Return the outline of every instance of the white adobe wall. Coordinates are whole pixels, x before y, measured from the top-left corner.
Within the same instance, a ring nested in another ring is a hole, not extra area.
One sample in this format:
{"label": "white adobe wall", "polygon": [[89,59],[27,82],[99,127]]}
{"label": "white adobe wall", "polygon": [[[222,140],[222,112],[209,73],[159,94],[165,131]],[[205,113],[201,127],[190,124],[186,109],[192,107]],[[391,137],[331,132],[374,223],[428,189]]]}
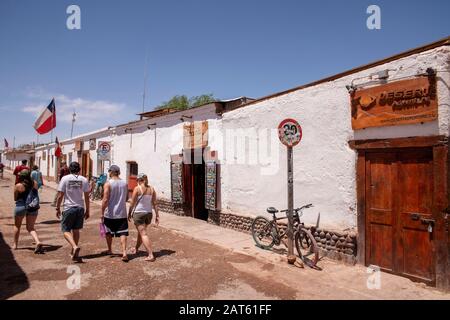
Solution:
{"label": "white adobe wall", "polygon": [[[90,158],[92,161],[92,175],[98,177],[102,172],[98,171],[99,167],[97,155],[97,150],[89,150],[90,144],[90,139],[96,139],[96,147],[99,141],[112,141],[111,133],[106,130],[93,133],[87,133],[85,137],[77,137],[72,140],[66,140],[61,142],[61,146],[62,152],[66,157],[68,162],[73,161],[77,161],[81,163],[82,159],[78,158],[78,154],[75,150],[75,141],[82,140],[83,142],[83,151],[89,151]],[[107,170],[108,163],[103,170]]]}
{"label": "white adobe wall", "polygon": [[[450,98],[449,93],[450,77],[449,72],[450,52],[448,47],[441,47],[369,69],[331,82],[325,83],[256,103],[224,114],[223,119],[215,125],[223,131],[240,128],[276,128],[282,119],[290,117],[298,120],[303,127],[303,140],[294,150],[294,195],[295,206],[312,202],[316,207],[305,211],[304,220],[308,223],[314,223],[318,212],[321,212],[321,226],[331,229],[343,230],[356,227],[356,202],[355,171],[356,153],[348,147],[348,140],[438,135],[449,135],[449,114]],[[345,87],[354,79],[369,75],[375,72],[387,69],[395,69],[390,74],[389,81],[416,74],[420,69],[424,71],[427,67],[437,68],[438,75],[439,120],[423,124],[407,125],[392,127],[373,128],[352,132],[349,95]],[[279,168],[273,175],[261,175],[261,166],[255,165],[223,164],[221,169],[222,191],[222,212],[226,212],[250,215],[265,214],[267,206],[286,208],[287,199],[286,164],[286,148],[278,143]],[[214,143],[218,150],[221,157],[225,149],[219,143]]]}
{"label": "white adobe wall", "polygon": [[20,165],[22,160],[28,160],[28,164],[29,166],[30,158],[30,154],[22,152],[17,152],[15,155],[15,159],[12,154],[7,154],[9,155],[3,154],[2,157],[2,161],[5,166],[6,167],[12,169],[10,170],[14,170],[16,166]]}
{"label": "white adobe wall", "polygon": [[[48,177],[55,178],[57,159],[54,155],[55,154],[55,150],[54,146],[45,146],[47,147],[39,148],[35,153],[35,159],[36,165],[38,165],[41,172],[43,176]],[[45,159],[44,161],[43,156],[44,150],[47,154]],[[39,160],[38,157],[41,159],[39,164]],[[53,162],[52,159],[52,155],[53,157]]]}
{"label": "white adobe wall", "polygon": [[[118,129],[113,137],[112,150],[113,163],[117,165],[121,168],[121,175],[124,180],[128,177],[127,166],[127,161],[135,161],[138,165],[138,171],[148,174],[150,184],[154,186],[158,193],[159,198],[171,199],[170,170],[170,155],[179,154],[182,152],[183,144],[183,123],[180,119],[181,115],[185,115],[194,117],[188,121],[201,121],[213,118],[217,118],[214,107],[207,106],[189,110],[183,112],[143,121],[134,129],[132,135],[124,132],[124,128]],[[156,151],[154,147],[155,139],[155,126],[147,127],[149,123],[156,123]]]}
{"label": "white adobe wall", "polygon": [[113,141],[113,163],[117,165],[121,168],[121,175],[124,180],[128,177],[127,166],[127,162],[134,161],[138,164],[138,171],[148,174],[150,184],[154,186],[157,191],[159,196],[166,199],[170,199],[170,155],[173,154],[181,153],[182,149],[181,139],[174,139],[178,131],[182,133],[183,123],[175,126],[159,128],[156,129],[156,151],[154,151],[155,132],[154,129],[144,131],[140,133],[133,133],[131,146],[131,138],[130,134],[117,135]]}

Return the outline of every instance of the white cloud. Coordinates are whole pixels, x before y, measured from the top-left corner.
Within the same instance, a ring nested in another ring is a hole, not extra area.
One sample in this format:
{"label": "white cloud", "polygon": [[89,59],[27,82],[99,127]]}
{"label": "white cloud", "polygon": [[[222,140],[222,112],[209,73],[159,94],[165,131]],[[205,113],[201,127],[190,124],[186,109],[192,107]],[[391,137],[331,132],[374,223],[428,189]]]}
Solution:
{"label": "white cloud", "polygon": [[[126,104],[100,100],[89,100],[81,98],[73,98],[60,94],[53,95],[44,93],[42,90],[37,91],[30,91],[27,95],[34,100],[38,99],[42,101],[38,103],[34,103],[23,108],[22,109],[23,112],[31,113],[38,116],[42,110],[46,107],[49,102],[49,97],[54,97],[55,101],[57,116],[57,121],[61,121],[67,123],[71,123],[72,119],[72,115],[75,110],[76,114],[76,123],[80,125],[94,125],[97,123],[107,121],[112,124],[113,121],[120,119],[121,112],[126,108]],[[43,101],[44,97],[47,101]]]}

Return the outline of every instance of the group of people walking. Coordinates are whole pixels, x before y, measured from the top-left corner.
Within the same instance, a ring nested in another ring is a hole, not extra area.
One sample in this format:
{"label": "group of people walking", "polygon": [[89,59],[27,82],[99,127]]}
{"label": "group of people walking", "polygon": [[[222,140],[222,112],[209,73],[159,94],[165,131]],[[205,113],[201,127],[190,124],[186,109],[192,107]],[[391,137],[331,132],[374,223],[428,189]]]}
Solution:
{"label": "group of people walking", "polygon": [[[159,225],[159,212],[157,204],[157,196],[154,188],[149,184],[147,176],[141,173],[137,179],[138,183],[132,194],[129,208],[127,211],[128,186],[126,182],[120,178],[120,168],[116,165],[112,165],[108,170],[109,178],[104,187],[104,195],[102,200],[100,229],[104,232],[108,249],[102,253],[109,255],[113,254],[112,246],[114,236],[120,239],[122,252],[121,259],[125,262],[129,261],[128,252],[135,255],[143,244],[148,254],[144,261],[156,261],[152,249],[152,245],[147,233],[147,228],[151,223],[155,211],[155,224]],[[61,230],[64,237],[71,247],[70,257],[74,261],[81,261],[80,250],[80,230],[83,229],[84,221],[90,218],[90,206],[89,195],[91,187],[87,179],[80,175],[80,166],[78,162],[73,162],[67,167],[67,174],[60,174],[60,181],[58,186],[55,205],[57,218],[61,220]],[[16,203],[14,213],[14,241],[13,248],[17,250],[21,226],[25,217],[27,230],[33,238],[36,244],[34,252],[39,253],[43,252],[43,246],[35,229],[35,224],[38,213],[39,206],[31,207],[29,203],[31,194],[41,188],[43,184],[42,176],[40,172],[33,174],[27,166],[27,162],[23,161],[21,166],[18,166],[14,172],[16,176],[16,183],[14,189],[14,199]],[[127,239],[129,235],[128,224],[133,221],[138,233],[136,245],[127,251]]]}

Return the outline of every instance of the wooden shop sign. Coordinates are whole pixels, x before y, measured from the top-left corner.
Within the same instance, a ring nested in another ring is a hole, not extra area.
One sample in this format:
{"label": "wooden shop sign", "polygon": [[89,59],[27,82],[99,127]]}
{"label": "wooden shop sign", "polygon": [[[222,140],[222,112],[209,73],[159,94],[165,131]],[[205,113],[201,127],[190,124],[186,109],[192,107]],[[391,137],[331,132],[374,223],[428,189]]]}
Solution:
{"label": "wooden shop sign", "polygon": [[371,127],[389,126],[427,122],[436,120],[438,116],[438,105],[436,85],[436,77],[430,76],[392,82],[387,84],[369,88],[356,90],[351,96],[352,128],[355,130]]}
{"label": "wooden shop sign", "polygon": [[183,148],[186,149],[205,148],[208,144],[208,121],[195,121],[197,122],[188,123],[184,124],[183,131]]}

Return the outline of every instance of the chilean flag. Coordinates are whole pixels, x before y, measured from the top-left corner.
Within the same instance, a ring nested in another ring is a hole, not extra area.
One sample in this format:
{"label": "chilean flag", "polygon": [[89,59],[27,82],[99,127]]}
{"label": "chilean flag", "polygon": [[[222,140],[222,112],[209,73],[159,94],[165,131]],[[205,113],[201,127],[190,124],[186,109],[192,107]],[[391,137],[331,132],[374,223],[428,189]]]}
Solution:
{"label": "chilean flag", "polygon": [[53,98],[49,105],[45,108],[36,121],[33,127],[34,127],[36,131],[40,134],[45,134],[49,132],[54,128],[56,127],[56,113],[55,102]]}

